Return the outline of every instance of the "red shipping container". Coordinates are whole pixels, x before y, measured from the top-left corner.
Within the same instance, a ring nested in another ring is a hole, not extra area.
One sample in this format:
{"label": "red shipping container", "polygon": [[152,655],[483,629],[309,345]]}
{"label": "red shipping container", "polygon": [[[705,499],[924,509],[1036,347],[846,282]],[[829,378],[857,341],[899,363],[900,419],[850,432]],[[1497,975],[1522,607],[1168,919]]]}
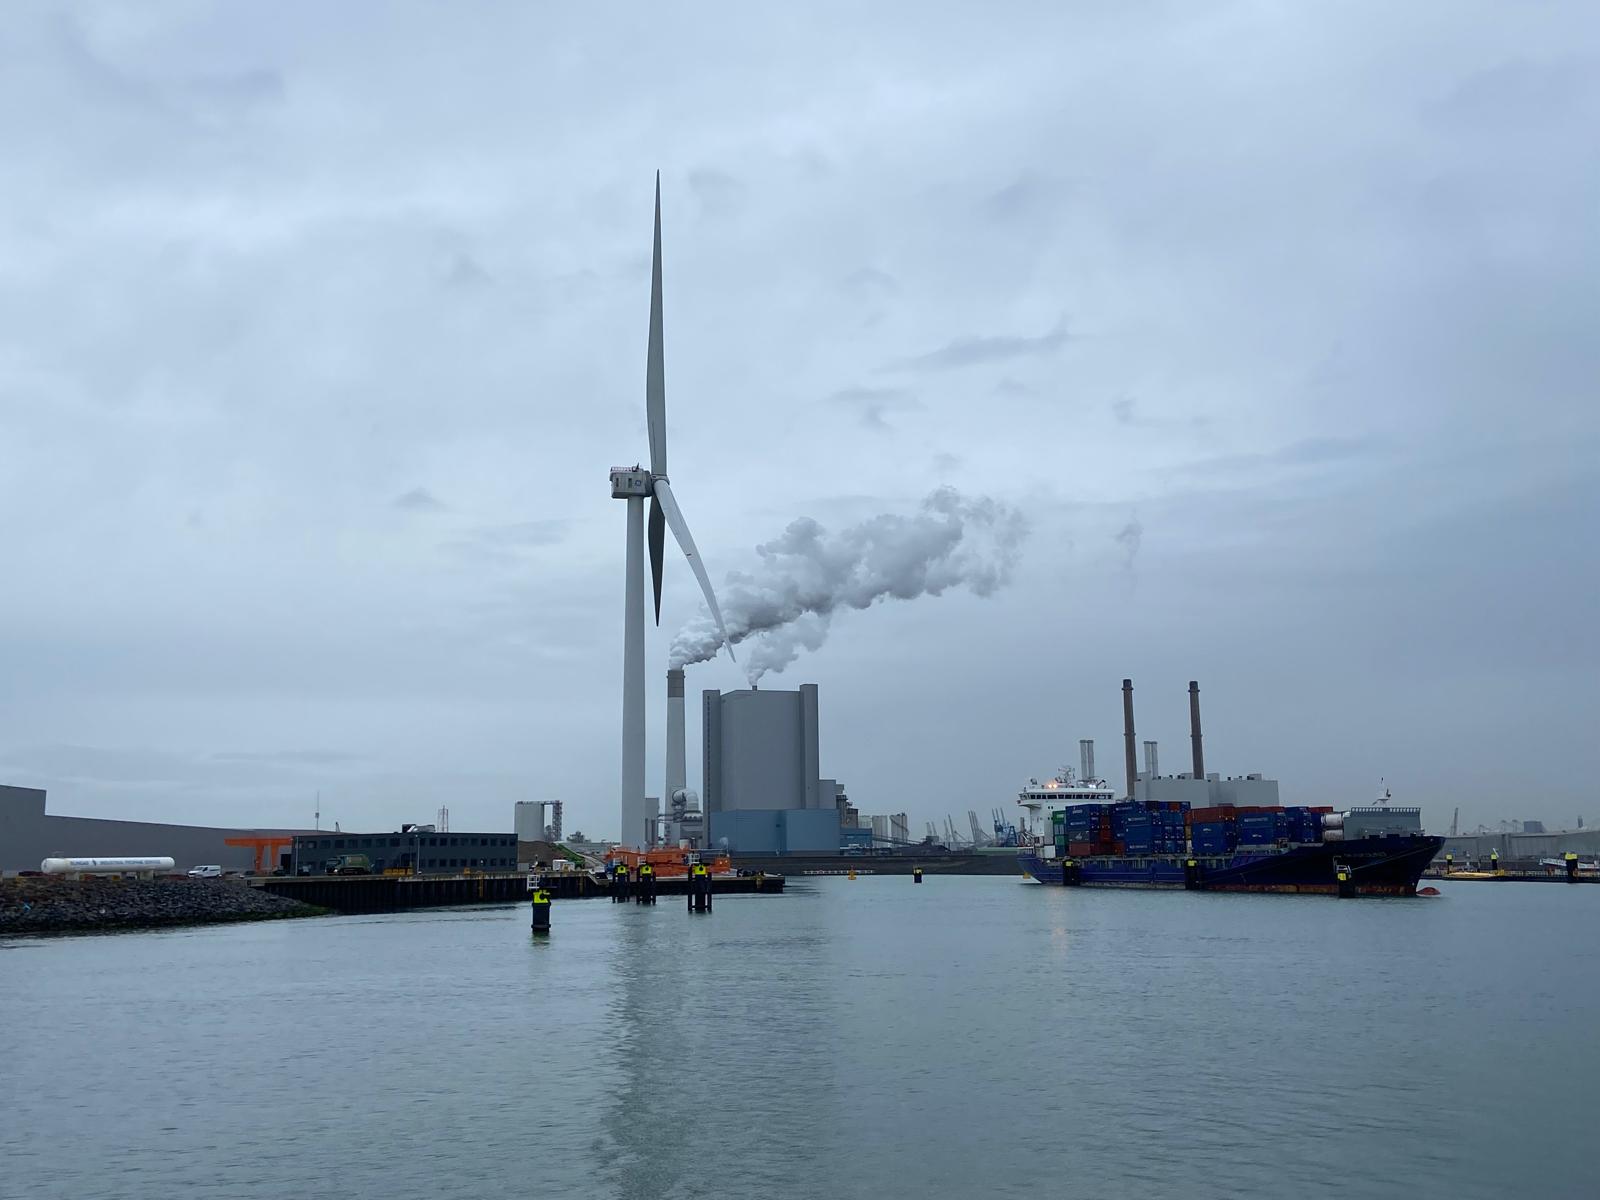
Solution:
{"label": "red shipping container", "polygon": [[1078,857],[1090,856],[1096,853],[1098,843],[1090,842],[1071,842],[1067,847],[1069,856]]}

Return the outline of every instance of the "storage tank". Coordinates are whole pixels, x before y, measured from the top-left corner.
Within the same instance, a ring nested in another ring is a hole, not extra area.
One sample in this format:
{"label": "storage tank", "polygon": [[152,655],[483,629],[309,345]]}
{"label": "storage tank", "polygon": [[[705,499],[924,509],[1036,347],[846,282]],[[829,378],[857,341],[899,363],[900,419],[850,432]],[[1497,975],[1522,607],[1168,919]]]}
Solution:
{"label": "storage tank", "polygon": [[41,871],[48,875],[71,874],[109,874],[166,872],[174,869],[175,863],[171,857],[85,857],[81,858],[46,858],[41,864]]}

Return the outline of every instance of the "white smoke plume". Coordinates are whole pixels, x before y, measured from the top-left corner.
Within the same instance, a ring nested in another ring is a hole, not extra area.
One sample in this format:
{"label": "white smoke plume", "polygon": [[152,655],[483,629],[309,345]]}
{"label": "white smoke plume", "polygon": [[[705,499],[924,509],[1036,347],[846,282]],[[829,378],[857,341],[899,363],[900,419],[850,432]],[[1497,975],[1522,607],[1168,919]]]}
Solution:
{"label": "white smoke plume", "polygon": [[[816,650],[824,643],[834,613],[842,608],[864,609],[885,598],[907,600],[961,586],[985,597],[1008,582],[1028,527],[1021,512],[987,497],[968,498],[945,486],[929,494],[915,515],[882,514],[832,535],[812,518],[797,518],[777,539],[756,547],[760,562],[752,572],[731,572],[718,593],[730,639],[737,645],[751,640],[743,658],[752,686],[768,671],[781,671],[804,650]],[[720,648],[720,635],[708,612],[703,611],[679,630],[668,652],[673,667],[712,659]]]}

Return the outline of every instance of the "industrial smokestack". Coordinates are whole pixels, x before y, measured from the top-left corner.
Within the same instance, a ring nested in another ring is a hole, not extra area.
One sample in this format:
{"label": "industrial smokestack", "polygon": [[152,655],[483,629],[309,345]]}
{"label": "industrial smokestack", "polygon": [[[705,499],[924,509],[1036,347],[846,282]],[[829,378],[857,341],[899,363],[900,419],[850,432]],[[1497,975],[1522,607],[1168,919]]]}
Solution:
{"label": "industrial smokestack", "polygon": [[1123,679],[1123,699],[1125,734],[1125,762],[1127,785],[1127,797],[1132,800],[1136,794],[1137,767],[1136,740],[1133,706],[1133,687],[1131,679]]}
{"label": "industrial smokestack", "polygon": [[1199,699],[1199,690],[1197,681],[1190,681],[1189,686],[1190,716],[1191,725],[1193,778],[1202,780],[1205,778]]}
{"label": "industrial smokestack", "polygon": [[1145,740],[1144,745],[1145,769],[1147,778],[1153,779],[1159,777],[1158,752],[1158,742],[1151,740]]}
{"label": "industrial smokestack", "polygon": [[667,712],[665,798],[667,809],[671,811],[672,801],[678,790],[686,788],[684,689],[684,670],[674,667],[667,672]]}
{"label": "industrial smokestack", "polygon": [[1094,745],[1093,739],[1080,739],[1080,764],[1081,770],[1080,779],[1084,782],[1095,780]]}

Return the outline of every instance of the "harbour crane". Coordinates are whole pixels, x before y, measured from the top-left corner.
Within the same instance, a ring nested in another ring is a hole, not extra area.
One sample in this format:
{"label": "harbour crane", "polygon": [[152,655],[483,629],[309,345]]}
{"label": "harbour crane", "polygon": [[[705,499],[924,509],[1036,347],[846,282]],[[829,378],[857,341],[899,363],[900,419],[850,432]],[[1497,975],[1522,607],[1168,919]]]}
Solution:
{"label": "harbour crane", "polygon": [[973,839],[974,848],[980,847],[989,843],[990,839],[982,830],[975,810],[969,810],[969,821]]}

